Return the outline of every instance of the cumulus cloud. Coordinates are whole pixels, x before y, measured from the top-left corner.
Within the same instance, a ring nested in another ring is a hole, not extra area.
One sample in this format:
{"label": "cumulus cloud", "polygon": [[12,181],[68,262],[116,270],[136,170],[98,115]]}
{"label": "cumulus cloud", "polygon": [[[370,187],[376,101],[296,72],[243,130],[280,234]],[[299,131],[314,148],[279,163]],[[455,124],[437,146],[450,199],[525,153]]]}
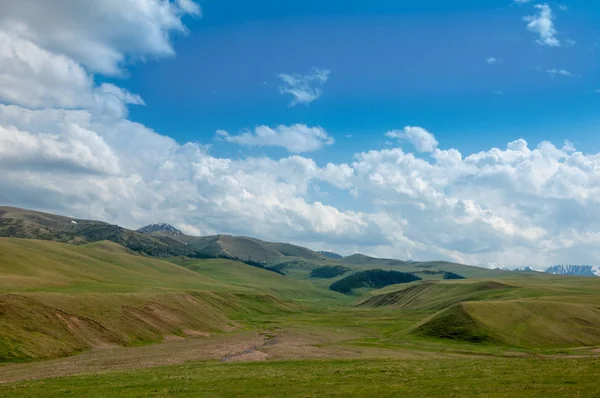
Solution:
{"label": "cumulus cloud", "polygon": [[[600,154],[584,154],[567,140],[560,148],[547,141],[532,146],[521,138],[502,147],[464,155],[456,149],[440,150],[433,134],[420,126],[388,131],[387,136],[413,145],[414,149],[393,148],[360,152],[347,162],[318,163],[313,159],[296,155],[275,159],[263,157],[222,158],[198,143],[180,143],[126,118],[128,104],[143,104],[143,99],[112,84],[96,83],[97,73],[118,73],[129,57],[154,57],[172,53],[168,32],[185,32],[180,16],[201,11],[191,1],[123,1],[118,4],[122,14],[115,14],[117,28],[100,12],[97,21],[89,18],[77,1],[53,2],[57,9],[35,3],[30,20],[22,5],[30,1],[13,2],[0,20],[1,59],[0,77],[0,181],[0,203],[62,213],[77,217],[99,219],[134,228],[155,221],[169,222],[192,234],[232,233],[292,242],[349,253],[356,252],[415,260],[443,259],[479,265],[505,264],[600,263]],[[243,145],[278,145],[292,152],[309,152],[334,142],[321,127],[296,126],[260,127],[238,134],[218,133],[222,139]],[[322,190],[335,189],[340,202],[314,199],[315,185]],[[97,60],[88,59],[87,44],[106,49]],[[63,44],[54,33],[76,32]],[[107,1],[94,2],[94,11],[116,3]],[[40,12],[59,17],[53,30],[51,17],[41,20]],[[154,32],[160,32],[157,37],[136,37]],[[54,95],[52,88],[59,90],[65,95]]]}
{"label": "cumulus cloud", "polygon": [[303,124],[295,124],[297,125],[287,126],[281,125],[273,128],[266,126],[256,126],[253,131],[247,131],[239,135],[231,135],[223,130],[217,131],[217,137],[226,141],[247,146],[259,146],[264,147],[269,146],[278,147],[282,147],[293,153],[298,153],[314,151],[326,146],[334,143],[334,139],[321,127],[309,127]]}
{"label": "cumulus cloud", "polygon": [[279,74],[278,77],[285,83],[279,87],[280,93],[285,94],[291,94],[293,97],[293,101],[288,105],[293,106],[300,104],[305,104],[307,105],[316,100],[323,94],[323,85],[327,82],[330,72],[330,71],[326,69],[313,68],[311,72],[307,75],[293,74]]}
{"label": "cumulus cloud", "polygon": [[486,63],[489,65],[493,65],[497,63],[498,62],[497,58],[493,57],[489,57],[487,58],[486,59]]}
{"label": "cumulus cloud", "polygon": [[539,35],[538,43],[542,45],[553,46],[561,46],[561,42],[556,36],[558,32],[556,30],[554,26],[554,16],[552,10],[548,4],[538,4],[534,6],[538,11],[537,15],[528,16],[523,19],[527,22],[527,29]]}
{"label": "cumulus cloud", "polygon": [[413,145],[418,152],[432,152],[438,147],[438,143],[433,134],[420,127],[416,127],[406,126],[403,131],[395,130],[387,132],[386,137],[395,138],[401,141],[407,141]]}
{"label": "cumulus cloud", "polygon": [[199,15],[200,9],[197,4],[190,0],[123,0],[119,1],[103,0],[84,2],[77,0],[43,1],[27,0],[3,1],[0,19],[0,30],[20,37],[34,43],[56,54],[62,54],[87,67],[93,72],[108,74],[119,74],[124,63],[129,59],[141,59],[175,55],[170,40],[171,33],[187,33],[181,19],[185,14]]}

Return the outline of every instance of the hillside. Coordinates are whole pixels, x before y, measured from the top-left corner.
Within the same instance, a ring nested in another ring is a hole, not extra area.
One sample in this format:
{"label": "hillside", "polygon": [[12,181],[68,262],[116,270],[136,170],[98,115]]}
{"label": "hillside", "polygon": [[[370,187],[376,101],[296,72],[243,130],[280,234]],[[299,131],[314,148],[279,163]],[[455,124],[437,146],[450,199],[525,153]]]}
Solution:
{"label": "hillside", "polygon": [[160,235],[150,235],[130,230],[114,225],[98,221],[84,220],[10,207],[0,207],[0,237],[22,238],[48,240],[66,243],[80,244],[108,240],[119,244],[136,252],[156,257],[166,257],[180,255],[193,255],[196,253],[184,243],[176,240],[169,236]]}
{"label": "hillside", "polygon": [[218,236],[194,237],[187,236],[183,238],[191,247],[200,252],[216,256],[224,255],[241,259],[274,264],[293,259],[300,258],[312,261],[321,261],[327,259],[320,254],[309,249],[302,247],[285,243],[266,242],[258,239],[246,237],[239,237],[227,235],[216,235]]}
{"label": "hillside", "polygon": [[[255,314],[264,314],[296,310],[296,305],[283,301],[274,294],[306,300],[311,296],[318,299],[320,292],[304,283],[234,261],[222,260],[195,260],[194,266],[207,272],[197,272],[172,263],[136,254],[112,242],[100,242],[82,245],[74,245],[30,239],[0,238],[0,360],[54,357],[68,355],[87,349],[158,342],[170,336],[195,337],[232,330],[244,326],[236,320]],[[322,296],[326,298],[332,294],[325,291]],[[222,267],[230,273],[217,272]]]}
{"label": "hillside", "polygon": [[392,270],[411,273],[425,280],[442,280],[446,274],[452,273],[467,278],[482,278],[509,277],[512,273],[446,262],[418,262],[376,258],[358,254],[341,258],[332,255],[328,252],[322,254],[303,247],[286,243],[268,242],[253,238],[222,235],[200,237],[188,236],[168,224],[152,224],[135,231],[98,221],[84,220],[10,207],[0,207],[0,237],[6,237],[49,240],[66,243],[81,244],[102,241],[112,241],[135,252],[155,257],[163,258],[181,256],[200,258],[209,257],[224,257],[244,260],[266,265],[295,278],[309,280],[312,270],[324,266],[344,266],[360,271],[375,269]]}
{"label": "hillside", "polygon": [[452,274],[459,275],[465,278],[504,278],[513,276],[514,272],[496,270],[442,261],[431,261],[425,262],[405,261],[390,259],[377,258],[359,254],[341,258],[340,263],[347,266],[360,269],[377,269],[392,270],[414,274],[425,280],[442,280],[446,274]]}
{"label": "hillside", "polygon": [[519,347],[554,347],[591,346],[600,344],[600,309],[594,306],[557,302],[511,301],[490,301],[488,302],[465,302],[456,304],[436,314],[415,328],[414,333],[432,337],[475,342],[490,342]]}
{"label": "hillside", "polygon": [[473,343],[484,342],[518,347],[541,348],[600,344],[600,285],[576,278],[551,277],[541,274],[539,278],[498,281],[459,281],[414,283],[406,286],[392,286],[373,292],[357,303],[358,307],[391,308],[406,314],[431,314],[411,328],[410,333],[417,335]]}

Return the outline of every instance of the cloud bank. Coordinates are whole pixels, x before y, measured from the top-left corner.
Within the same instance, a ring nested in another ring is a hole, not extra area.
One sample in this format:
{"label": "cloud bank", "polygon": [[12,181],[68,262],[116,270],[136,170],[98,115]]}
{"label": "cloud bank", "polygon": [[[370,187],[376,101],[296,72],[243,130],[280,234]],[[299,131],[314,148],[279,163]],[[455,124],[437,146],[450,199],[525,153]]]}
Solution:
{"label": "cloud bank", "polygon": [[[63,0],[55,7],[28,1],[13,2],[0,18],[0,59],[4,67],[0,76],[0,203],[114,222],[131,228],[159,221],[169,222],[189,234],[232,233],[305,244],[317,249],[332,249],[348,254],[356,252],[415,260],[442,259],[487,266],[504,265],[600,262],[600,154],[585,154],[571,142],[559,147],[549,142],[530,144],[521,139],[476,153],[462,154],[421,126],[400,127],[385,134],[410,148],[365,149],[341,162],[295,155],[330,146],[334,140],[324,129],[300,124],[274,127],[260,126],[237,135],[219,131],[220,138],[244,146],[279,146],[295,154],[278,158],[260,157],[222,158],[211,153],[207,146],[196,143],[181,143],[127,118],[127,106],[142,105],[144,99],[117,86],[98,82],[102,76],[121,74],[129,61],[173,55],[172,37],[187,32],[180,18],[201,13],[192,1],[97,1],[89,10],[77,1]],[[315,198],[315,189],[334,192],[339,199]],[[305,79],[294,76],[285,87],[302,86]],[[309,95],[293,94],[296,101],[321,95],[309,90]],[[325,83],[328,74],[324,74],[309,82]]]}

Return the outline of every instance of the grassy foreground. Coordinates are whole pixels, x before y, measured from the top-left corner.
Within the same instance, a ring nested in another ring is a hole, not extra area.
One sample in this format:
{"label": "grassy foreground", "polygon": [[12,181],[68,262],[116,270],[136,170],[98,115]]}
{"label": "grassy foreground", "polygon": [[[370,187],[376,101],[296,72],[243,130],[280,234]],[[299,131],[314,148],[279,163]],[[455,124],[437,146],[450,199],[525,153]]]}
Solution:
{"label": "grassy foreground", "polygon": [[589,397],[600,396],[600,386],[597,382],[600,359],[562,359],[558,360],[494,359],[478,359],[412,360],[408,361],[388,360],[354,360],[235,363],[228,364],[205,362],[99,375],[80,376],[0,385],[0,395],[15,397],[85,396],[90,397],[258,397],[382,397],[415,396],[463,397],[472,396],[499,397],[545,397],[578,396]]}

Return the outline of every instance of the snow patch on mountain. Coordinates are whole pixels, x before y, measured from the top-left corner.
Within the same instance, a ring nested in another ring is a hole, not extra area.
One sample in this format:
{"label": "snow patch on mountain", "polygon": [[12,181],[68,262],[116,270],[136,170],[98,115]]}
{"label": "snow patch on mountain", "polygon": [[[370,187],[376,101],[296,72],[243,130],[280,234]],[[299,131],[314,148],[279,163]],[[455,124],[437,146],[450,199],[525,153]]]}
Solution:
{"label": "snow patch on mountain", "polygon": [[548,273],[558,275],[586,276],[591,276],[600,277],[600,267],[596,266],[586,265],[556,265],[548,268],[545,272]]}

